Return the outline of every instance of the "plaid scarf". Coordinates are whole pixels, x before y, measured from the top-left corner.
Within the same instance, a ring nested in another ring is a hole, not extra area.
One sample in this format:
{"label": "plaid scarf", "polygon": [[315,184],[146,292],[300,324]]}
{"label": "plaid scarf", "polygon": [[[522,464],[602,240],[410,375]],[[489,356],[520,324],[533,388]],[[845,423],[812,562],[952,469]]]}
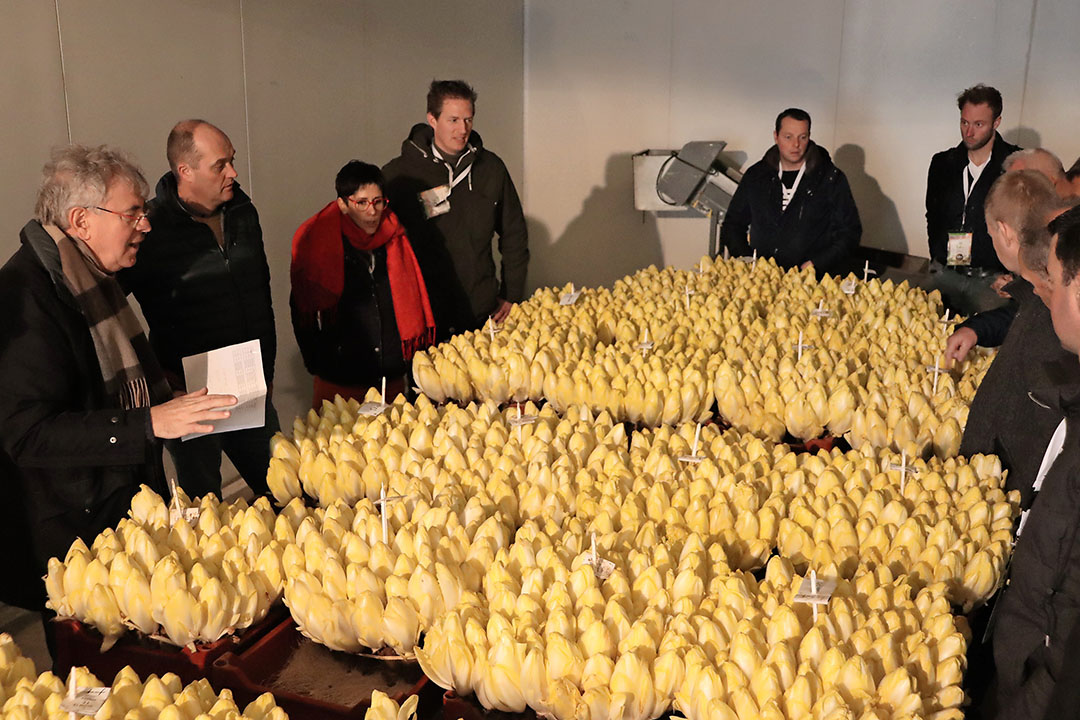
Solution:
{"label": "plaid scarf", "polygon": [[88,323],[107,393],[116,397],[124,409],[148,407],[155,401],[163,401],[171,395],[160,367],[139,322],[115,278],[100,267],[93,252],[82,240],[69,236],[56,226],[46,224],[45,228],[58,247],[63,277]]}

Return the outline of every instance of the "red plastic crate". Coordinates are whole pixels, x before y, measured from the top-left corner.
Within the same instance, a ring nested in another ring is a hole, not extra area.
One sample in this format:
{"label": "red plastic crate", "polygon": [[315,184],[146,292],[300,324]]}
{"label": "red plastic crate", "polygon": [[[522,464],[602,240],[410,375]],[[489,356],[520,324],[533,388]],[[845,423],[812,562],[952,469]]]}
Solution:
{"label": "red plastic crate", "polygon": [[65,677],[72,666],[85,666],[107,686],[122,668],[129,665],[143,677],[153,674],[175,673],[185,685],[207,676],[212,662],[223,654],[233,650],[239,651],[253,644],[268,631],[280,625],[287,612],[283,605],[277,605],[270,610],[266,618],[244,630],[211,643],[196,645],[193,651],[141,636],[133,632],[126,633],[104,654],[100,650],[104,638],[96,629],[73,619],[55,620],[53,626],[56,646],[54,668],[61,677]]}
{"label": "red plastic crate", "polygon": [[[271,692],[279,705],[289,714],[290,720],[314,720],[326,718],[361,720],[370,705],[371,690],[379,689],[400,703],[413,694],[421,694],[419,717],[426,717],[432,706],[438,706],[438,687],[429,682],[416,662],[382,661],[330,650],[303,636],[290,617],[242,652],[228,652],[216,659],[210,669],[210,680],[215,689],[230,688],[241,709],[264,692]],[[311,668],[317,668],[318,688],[297,686],[296,677],[304,664],[308,664],[308,674],[317,677]]]}
{"label": "red plastic crate", "polygon": [[523,713],[512,713],[484,708],[476,699],[475,696],[461,697],[452,691],[446,691],[443,696],[443,720],[537,720],[538,716],[535,711],[527,707]]}

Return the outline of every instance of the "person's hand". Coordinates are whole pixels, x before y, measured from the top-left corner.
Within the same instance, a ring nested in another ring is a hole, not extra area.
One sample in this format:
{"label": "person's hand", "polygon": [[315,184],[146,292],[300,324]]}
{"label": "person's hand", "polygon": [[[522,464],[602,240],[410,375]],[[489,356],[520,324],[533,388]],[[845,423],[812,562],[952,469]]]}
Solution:
{"label": "person's hand", "polygon": [[224,419],[230,417],[230,411],[221,409],[235,405],[238,401],[236,397],[231,395],[209,395],[205,387],[151,408],[151,422],[155,437],[163,439],[175,439],[189,434],[210,432],[214,429],[211,421]]}
{"label": "person's hand", "polygon": [[947,339],[945,356],[951,368],[952,362],[963,362],[970,350],[977,344],[978,338],[974,330],[967,327],[960,327]]}
{"label": "person's hand", "polygon": [[1012,298],[1003,288],[1014,280],[1014,276],[1010,273],[1004,273],[995,278],[990,287],[1002,298]]}
{"label": "person's hand", "polygon": [[814,267],[813,262],[812,260],[807,260],[809,261],[806,261],[800,265],[800,270],[803,270],[808,268],[812,268]]}
{"label": "person's hand", "polygon": [[507,301],[501,298],[497,298],[497,304],[495,309],[490,318],[497,324],[501,324],[508,315],[513,305]]}

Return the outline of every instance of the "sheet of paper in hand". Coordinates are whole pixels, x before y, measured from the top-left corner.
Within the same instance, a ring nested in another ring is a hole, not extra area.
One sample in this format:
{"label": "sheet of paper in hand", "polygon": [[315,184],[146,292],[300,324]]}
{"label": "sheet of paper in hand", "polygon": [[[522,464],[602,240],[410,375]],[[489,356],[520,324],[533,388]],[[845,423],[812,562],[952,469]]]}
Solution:
{"label": "sheet of paper in hand", "polygon": [[246,342],[220,348],[204,353],[183,358],[186,386],[190,391],[206,387],[210,394],[229,394],[238,397],[238,403],[229,409],[230,417],[213,422],[214,428],[210,433],[197,433],[184,436],[182,441],[205,435],[264,426],[265,420],[265,407],[267,388],[264,376],[260,340],[251,340]]}

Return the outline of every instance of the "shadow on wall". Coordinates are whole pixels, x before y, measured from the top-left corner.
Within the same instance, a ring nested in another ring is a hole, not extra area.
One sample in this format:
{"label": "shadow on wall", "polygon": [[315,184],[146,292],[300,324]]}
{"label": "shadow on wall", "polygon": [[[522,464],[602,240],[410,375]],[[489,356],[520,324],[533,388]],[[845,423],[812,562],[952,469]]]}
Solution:
{"label": "shadow on wall", "polygon": [[[845,144],[836,149],[833,162],[846,174],[858,210],[863,230],[860,245],[903,253],[908,252],[906,238],[895,203],[883,193],[877,180],[866,173],[865,166],[866,157],[863,147],[853,144]],[[918,240],[912,249],[917,250]],[[925,245],[925,239],[920,241]]]}
{"label": "shadow on wall", "polygon": [[650,264],[663,265],[663,256],[655,214],[635,211],[633,196],[633,166],[630,152],[610,156],[606,162],[604,186],[595,186],[584,201],[580,212],[568,225],[560,237],[552,241],[546,226],[530,218],[530,244],[542,258],[534,276],[537,285],[562,285],[569,281],[588,286],[609,286],[616,280]]}
{"label": "shadow on wall", "polygon": [[[1008,142],[1026,149],[1042,147],[1041,136],[1038,131],[1033,128],[1021,125],[1010,129],[1001,133],[1003,138]],[[1046,148],[1052,152],[1054,152],[1053,148]],[[1066,162],[1063,157],[1061,161]]]}

